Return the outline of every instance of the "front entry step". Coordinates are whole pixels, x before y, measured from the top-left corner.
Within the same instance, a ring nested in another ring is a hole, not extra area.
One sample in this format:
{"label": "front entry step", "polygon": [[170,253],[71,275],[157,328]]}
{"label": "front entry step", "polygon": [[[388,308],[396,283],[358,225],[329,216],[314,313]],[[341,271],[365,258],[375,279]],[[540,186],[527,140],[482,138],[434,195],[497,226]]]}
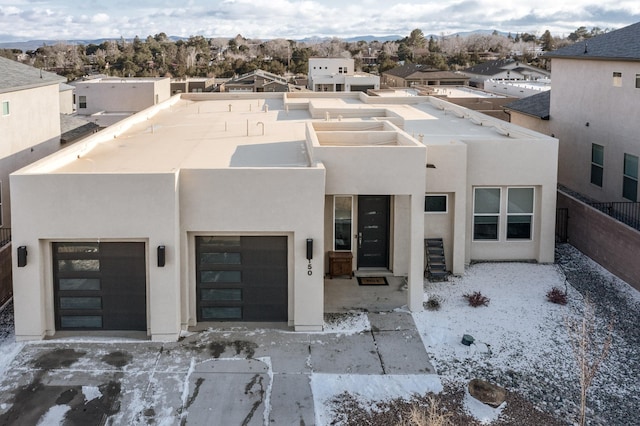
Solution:
{"label": "front entry step", "polygon": [[425,277],[431,281],[447,281],[449,273],[446,269],[446,265],[443,241],[443,238],[428,238],[424,240],[426,261],[425,264],[425,271],[424,273]]}

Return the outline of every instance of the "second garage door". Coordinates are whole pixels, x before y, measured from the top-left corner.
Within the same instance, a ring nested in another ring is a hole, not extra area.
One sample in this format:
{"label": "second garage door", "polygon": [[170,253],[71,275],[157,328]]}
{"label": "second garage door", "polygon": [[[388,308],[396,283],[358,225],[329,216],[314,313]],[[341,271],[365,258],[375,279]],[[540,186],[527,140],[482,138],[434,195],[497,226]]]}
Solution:
{"label": "second garage door", "polygon": [[287,236],[196,236],[197,321],[288,321],[288,293]]}

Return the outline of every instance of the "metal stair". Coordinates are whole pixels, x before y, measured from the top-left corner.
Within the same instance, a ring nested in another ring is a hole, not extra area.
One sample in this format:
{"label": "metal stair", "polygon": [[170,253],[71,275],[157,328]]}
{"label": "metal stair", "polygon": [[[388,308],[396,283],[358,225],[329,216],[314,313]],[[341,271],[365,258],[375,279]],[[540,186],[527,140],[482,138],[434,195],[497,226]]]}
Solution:
{"label": "metal stair", "polygon": [[425,271],[424,273],[425,277],[431,281],[447,281],[448,274],[446,267],[444,247],[442,238],[428,238],[424,240],[426,261],[425,264]]}

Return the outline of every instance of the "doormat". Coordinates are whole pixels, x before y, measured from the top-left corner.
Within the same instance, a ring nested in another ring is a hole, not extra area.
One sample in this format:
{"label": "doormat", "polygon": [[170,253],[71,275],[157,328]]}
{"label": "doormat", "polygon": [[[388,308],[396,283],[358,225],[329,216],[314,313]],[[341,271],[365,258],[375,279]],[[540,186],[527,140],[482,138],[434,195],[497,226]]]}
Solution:
{"label": "doormat", "polygon": [[377,286],[388,285],[387,281],[385,277],[357,277],[359,285],[364,286]]}

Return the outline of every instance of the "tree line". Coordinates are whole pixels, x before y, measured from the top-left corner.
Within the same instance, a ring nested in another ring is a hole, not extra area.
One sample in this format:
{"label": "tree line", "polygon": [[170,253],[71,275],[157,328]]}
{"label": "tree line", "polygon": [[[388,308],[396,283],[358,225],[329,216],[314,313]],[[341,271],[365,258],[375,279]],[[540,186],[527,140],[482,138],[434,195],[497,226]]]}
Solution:
{"label": "tree line", "polygon": [[231,39],[196,36],[174,40],[162,32],[142,39],[136,36],[133,40],[118,39],[105,41],[99,44],[72,44],[60,42],[24,52],[16,49],[0,49],[0,55],[63,75],[70,81],[88,74],[102,74],[121,77],[216,77],[227,78],[260,69],[280,75],[298,75],[307,73],[309,57],[345,57],[354,59],[357,70],[374,73],[381,73],[397,66],[399,62],[411,62],[442,70],[457,70],[472,66],[483,61],[487,54],[500,58],[512,57],[544,68],[546,64],[538,55],[539,51],[550,51],[569,44],[605,33],[608,29],[580,27],[566,37],[553,37],[547,29],[541,36],[527,33],[503,35],[495,31],[491,34],[425,36],[422,30],[416,28],[406,37],[393,41],[365,41],[349,42],[336,38],[310,43],[284,39],[262,40],[245,38],[241,34]]}

